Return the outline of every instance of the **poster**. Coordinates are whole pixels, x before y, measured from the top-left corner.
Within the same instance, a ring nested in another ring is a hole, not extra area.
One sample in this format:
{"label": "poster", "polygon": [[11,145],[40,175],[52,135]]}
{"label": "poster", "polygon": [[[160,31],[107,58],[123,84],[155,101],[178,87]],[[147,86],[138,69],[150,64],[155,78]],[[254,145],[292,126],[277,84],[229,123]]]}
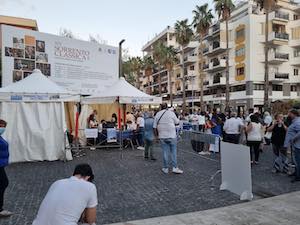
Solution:
{"label": "poster", "polygon": [[43,74],[61,86],[71,91],[85,95],[95,94],[100,92],[118,80],[118,65],[119,61],[118,52],[118,48],[106,45],[102,45],[98,44],[39,32],[5,25],[1,25],[2,41],[2,86],[6,86],[10,84],[21,80],[25,78],[35,69],[40,69]]}

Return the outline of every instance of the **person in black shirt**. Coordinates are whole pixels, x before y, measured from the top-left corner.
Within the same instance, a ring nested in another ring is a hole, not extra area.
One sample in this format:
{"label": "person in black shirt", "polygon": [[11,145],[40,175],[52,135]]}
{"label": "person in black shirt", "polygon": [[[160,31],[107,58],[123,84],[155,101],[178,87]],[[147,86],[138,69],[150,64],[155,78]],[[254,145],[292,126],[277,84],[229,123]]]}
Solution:
{"label": "person in black shirt", "polygon": [[275,156],[275,158],[273,166],[274,167],[273,172],[287,172],[288,167],[287,166],[287,153],[285,148],[283,147],[286,134],[287,128],[286,124],[283,121],[283,115],[281,114],[277,114],[276,116],[275,114],[275,119],[272,124],[267,130],[268,132],[272,132],[271,142],[272,144],[273,152]]}

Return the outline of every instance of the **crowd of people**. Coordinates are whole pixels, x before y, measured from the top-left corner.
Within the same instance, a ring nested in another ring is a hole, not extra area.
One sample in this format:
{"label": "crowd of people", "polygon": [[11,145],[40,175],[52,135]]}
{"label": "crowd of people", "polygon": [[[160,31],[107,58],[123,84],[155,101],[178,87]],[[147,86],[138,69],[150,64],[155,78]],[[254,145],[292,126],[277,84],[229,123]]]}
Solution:
{"label": "crowd of people", "polygon": [[[179,169],[177,161],[177,145],[178,129],[180,130],[185,123],[189,124],[192,130],[209,134],[218,135],[223,141],[235,144],[244,144],[250,147],[251,164],[255,165],[259,164],[259,157],[265,145],[270,145],[274,154],[273,168],[272,172],[277,173],[287,173],[292,166],[296,167],[294,173],[289,175],[293,176],[292,182],[300,181],[300,109],[296,108],[291,109],[286,117],[280,113],[273,116],[268,112],[260,113],[250,109],[247,115],[239,115],[234,112],[221,113],[218,109],[206,112],[194,112],[190,114],[178,113],[174,108],[168,108],[167,104],[162,104],[160,110],[154,111],[149,110],[143,111],[134,110],[131,112],[127,112],[125,124],[122,125],[124,129],[131,129],[137,132],[137,142],[139,146],[144,152],[144,156],[145,160],[156,160],[153,150],[153,145],[155,141],[159,141],[161,146],[163,159],[162,172],[167,175],[170,171],[176,174],[182,174],[183,170]],[[45,224],[49,221],[55,221],[55,224],[66,224],[65,221],[81,221],[93,224],[96,219],[97,193],[95,185],[92,183],[94,176],[91,167],[87,164],[82,164],[77,166],[71,178],[60,180],[54,183],[50,188],[41,205],[36,218],[33,223],[34,225]],[[9,216],[13,213],[3,209],[4,193],[8,185],[8,178],[5,171],[9,157],[8,144],[1,136],[4,132],[7,124],[4,120],[0,120],[0,212],[0,216]],[[95,109],[88,119],[88,128],[104,129],[109,122],[111,126],[116,126],[118,119],[116,114],[112,114],[111,121],[103,121],[99,124],[97,121],[97,112]],[[77,201],[74,205],[74,196],[76,196]],[[210,148],[202,150],[208,152]],[[61,212],[57,215],[57,209]],[[168,162],[171,157],[171,163]]]}

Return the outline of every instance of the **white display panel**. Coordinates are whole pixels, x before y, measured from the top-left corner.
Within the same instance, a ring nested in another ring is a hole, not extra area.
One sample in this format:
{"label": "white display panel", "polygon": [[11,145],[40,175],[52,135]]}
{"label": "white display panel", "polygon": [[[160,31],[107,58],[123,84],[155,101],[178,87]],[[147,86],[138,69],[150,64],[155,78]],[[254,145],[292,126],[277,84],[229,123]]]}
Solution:
{"label": "white display panel", "polygon": [[85,41],[77,40],[20,28],[5,25],[1,25],[2,41],[2,87],[25,78],[36,68],[41,70],[43,74],[47,76],[58,84],[69,90],[85,95],[95,94],[103,90],[118,80],[118,62],[119,64],[118,48],[106,45],[102,45]]}

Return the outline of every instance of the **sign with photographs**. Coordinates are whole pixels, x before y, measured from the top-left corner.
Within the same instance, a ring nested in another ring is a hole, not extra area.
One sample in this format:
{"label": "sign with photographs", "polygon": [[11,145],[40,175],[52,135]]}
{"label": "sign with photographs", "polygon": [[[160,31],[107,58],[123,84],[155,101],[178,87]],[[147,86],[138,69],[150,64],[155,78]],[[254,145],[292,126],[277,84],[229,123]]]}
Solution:
{"label": "sign with photographs", "polygon": [[78,40],[63,37],[39,32],[5,25],[1,25],[2,39],[2,86],[6,86],[11,83],[19,81],[31,74],[34,69],[40,69],[43,74],[48,77],[59,85],[69,90],[85,95],[95,94],[114,83],[118,78],[118,48],[106,45],[102,45],[94,43]]}

